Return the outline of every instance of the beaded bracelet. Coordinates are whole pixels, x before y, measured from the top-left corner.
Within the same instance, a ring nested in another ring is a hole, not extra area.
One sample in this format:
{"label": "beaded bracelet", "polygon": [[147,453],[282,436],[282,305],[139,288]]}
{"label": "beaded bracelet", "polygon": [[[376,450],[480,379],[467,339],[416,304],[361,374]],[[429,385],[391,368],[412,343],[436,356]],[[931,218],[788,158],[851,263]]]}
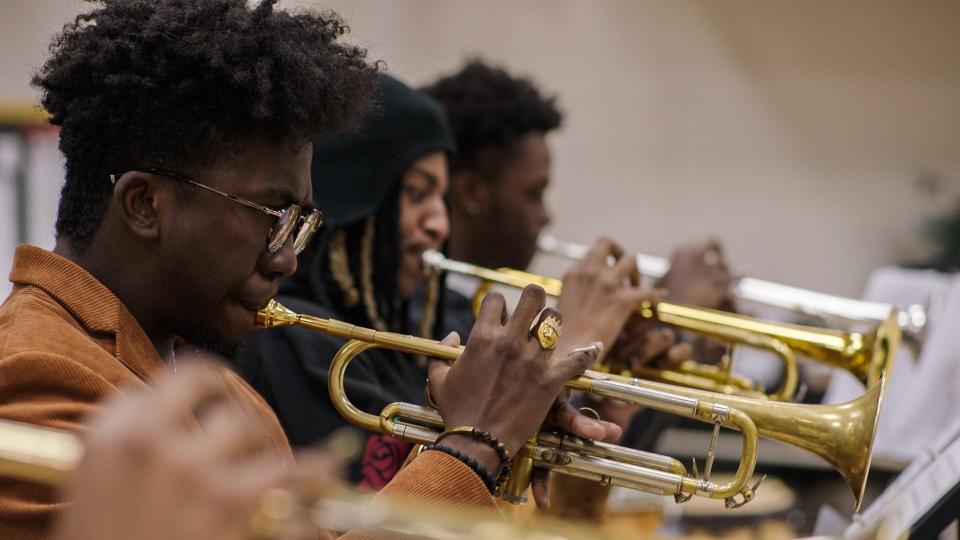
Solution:
{"label": "beaded bracelet", "polygon": [[488,431],[484,431],[472,426],[458,426],[446,430],[438,436],[435,442],[439,442],[443,438],[451,435],[460,434],[468,435],[486,444],[495,450],[501,462],[501,467],[497,479],[497,485],[502,485],[509,478],[512,471],[512,459],[509,453],[501,442]]}
{"label": "beaded bracelet", "polygon": [[473,471],[481,480],[484,484],[486,488],[492,496],[497,496],[498,492],[498,485],[492,473],[471,457],[455,449],[441,445],[436,444],[426,447],[426,450],[436,450],[447,454],[461,461]]}

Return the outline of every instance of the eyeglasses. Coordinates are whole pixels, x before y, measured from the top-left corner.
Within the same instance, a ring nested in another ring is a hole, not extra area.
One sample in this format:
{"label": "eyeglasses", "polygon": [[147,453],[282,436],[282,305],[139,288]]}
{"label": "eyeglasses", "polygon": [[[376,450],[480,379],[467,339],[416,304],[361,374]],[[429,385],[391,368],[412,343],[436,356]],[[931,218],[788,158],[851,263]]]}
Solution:
{"label": "eyeglasses", "polygon": [[[296,254],[300,254],[306,247],[322,223],[322,212],[316,209],[305,215],[301,215],[302,209],[298,204],[292,204],[282,210],[276,210],[243,198],[216,189],[198,182],[191,177],[157,168],[145,168],[143,172],[159,175],[185,182],[189,184],[215,193],[243,205],[260,211],[276,219],[276,223],[268,232],[267,250],[271,253],[279,251],[293,235],[294,240],[293,245]],[[115,174],[109,176],[112,184],[116,184],[117,178]]]}

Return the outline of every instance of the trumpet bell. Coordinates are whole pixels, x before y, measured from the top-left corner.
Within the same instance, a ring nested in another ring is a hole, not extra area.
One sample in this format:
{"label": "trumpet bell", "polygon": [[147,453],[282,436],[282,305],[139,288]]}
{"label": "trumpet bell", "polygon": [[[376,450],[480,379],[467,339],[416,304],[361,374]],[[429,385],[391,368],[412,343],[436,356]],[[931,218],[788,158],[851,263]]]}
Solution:
{"label": "trumpet bell", "polygon": [[832,465],[841,475],[850,488],[855,500],[855,510],[859,510],[863,500],[872,456],[875,437],[886,381],[883,375],[858,398],[841,404],[831,405],[814,405],[758,400],[739,396],[719,394],[647,381],[633,380],[632,384],[671,392],[678,395],[706,400],[740,410],[752,419],[760,436],[809,451]]}

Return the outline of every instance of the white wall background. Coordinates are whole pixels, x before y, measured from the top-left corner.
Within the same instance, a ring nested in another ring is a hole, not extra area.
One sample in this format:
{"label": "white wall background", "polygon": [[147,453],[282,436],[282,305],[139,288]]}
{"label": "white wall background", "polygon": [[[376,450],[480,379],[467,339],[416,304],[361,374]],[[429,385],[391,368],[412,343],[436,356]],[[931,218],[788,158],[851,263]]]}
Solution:
{"label": "white wall background", "polygon": [[[925,0],[851,0],[798,2],[787,0],[649,0],[645,1],[515,0],[338,0],[325,2],[352,22],[351,40],[369,46],[371,58],[385,60],[390,72],[418,85],[457,68],[467,56],[478,55],[533,77],[558,96],[568,118],[564,130],[554,138],[554,185],[548,196],[555,211],[553,232],[558,237],[585,242],[604,232],[629,246],[663,256],[677,243],[713,236],[723,239],[737,271],[828,292],[858,295],[871,267],[924,256],[929,250],[920,233],[924,219],[950,209],[960,195],[960,38],[960,2]],[[77,0],[7,0],[0,24],[0,102],[35,99],[27,84],[31,70],[41,62],[48,37],[81,8]],[[308,0],[286,0],[281,6],[316,5]]]}
{"label": "white wall background", "polygon": [[[15,178],[17,164],[20,158],[19,153],[19,140],[15,135],[7,134],[0,134],[0,272],[8,272],[11,266],[13,253],[11,247],[16,244],[18,234],[16,218],[17,212],[17,196]],[[11,284],[3,278],[0,282],[0,292],[4,297]]]}

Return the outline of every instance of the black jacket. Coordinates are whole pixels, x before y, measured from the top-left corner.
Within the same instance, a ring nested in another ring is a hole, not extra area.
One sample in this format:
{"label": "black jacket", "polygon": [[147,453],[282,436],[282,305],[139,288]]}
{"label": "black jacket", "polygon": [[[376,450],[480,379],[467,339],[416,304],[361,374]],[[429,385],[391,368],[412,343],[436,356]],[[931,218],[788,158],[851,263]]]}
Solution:
{"label": "black jacket", "polygon": [[[343,340],[297,327],[286,327],[259,331],[249,338],[236,369],[267,401],[276,413],[292,445],[298,447],[318,443],[340,428],[354,429],[365,443],[364,453],[350,465],[350,481],[379,489],[391,478],[405,458],[410,446],[387,437],[373,436],[353,427],[335,409],[327,390],[329,363],[343,344]],[[352,362],[346,373],[345,386],[349,399],[361,410],[376,415],[389,403],[400,400],[422,405],[426,373],[411,356],[382,349],[370,349]],[[299,313],[343,320],[338,314],[318,303],[292,296],[281,295],[277,299],[285,306]]]}

